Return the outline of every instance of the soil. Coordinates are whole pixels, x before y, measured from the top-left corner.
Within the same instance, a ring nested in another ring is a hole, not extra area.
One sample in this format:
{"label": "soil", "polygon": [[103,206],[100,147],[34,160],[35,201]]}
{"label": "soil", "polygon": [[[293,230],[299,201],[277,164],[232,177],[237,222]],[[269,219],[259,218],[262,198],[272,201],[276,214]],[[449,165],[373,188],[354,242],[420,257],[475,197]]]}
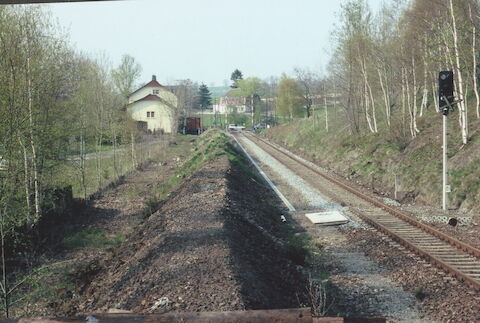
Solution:
{"label": "soil", "polygon": [[[111,251],[100,248],[84,248],[68,249],[63,245],[62,240],[86,228],[95,228],[105,233],[106,237],[112,240],[119,236],[124,237],[131,235],[134,230],[143,220],[145,212],[145,201],[157,195],[158,191],[162,189],[167,178],[173,175],[180,165],[179,160],[183,160],[189,149],[195,144],[195,140],[184,142],[181,148],[167,149],[161,159],[145,164],[139,169],[129,173],[121,181],[98,193],[96,198],[90,201],[87,205],[78,203],[77,209],[63,221],[56,223],[50,229],[50,234],[55,236],[55,240],[49,239],[38,249],[44,253],[35,256],[31,262],[34,269],[45,266],[56,267],[63,264],[67,265],[67,272],[52,270],[47,279],[43,278],[32,288],[25,287],[24,294],[39,294],[35,289],[50,290],[49,284],[56,287],[60,281],[71,280],[71,276],[76,274],[78,270],[84,268],[95,259],[103,257]],[[78,291],[61,289],[54,291],[55,295],[49,295],[43,299],[36,296],[26,302],[14,307],[13,314],[18,317],[29,316],[58,316],[65,313],[63,306],[69,301],[71,296],[78,297]]]}
{"label": "soil", "polygon": [[480,322],[480,292],[474,290],[448,275],[409,252],[399,245],[387,238],[383,237],[376,231],[351,228],[344,228],[344,232],[351,245],[362,251],[372,260],[387,271],[391,279],[402,285],[405,290],[409,290],[413,292],[425,317],[442,322]]}
{"label": "soil", "polygon": [[[206,164],[183,183],[158,210],[132,229],[127,238],[119,247],[90,261],[86,269],[77,274],[77,288],[74,292],[75,297],[58,304],[56,315],[71,315],[90,312],[105,312],[119,309],[143,313],[161,313],[169,311],[216,311],[299,307],[306,303],[304,276],[281,248],[280,221],[281,210],[275,207],[276,200],[264,185],[249,176],[223,156]],[[98,201],[98,205],[112,209],[128,207],[129,203],[118,199],[114,191]],[[111,212],[111,216],[105,222],[120,228],[125,220],[121,212]],[[154,170],[144,186],[157,184],[160,169]]]}

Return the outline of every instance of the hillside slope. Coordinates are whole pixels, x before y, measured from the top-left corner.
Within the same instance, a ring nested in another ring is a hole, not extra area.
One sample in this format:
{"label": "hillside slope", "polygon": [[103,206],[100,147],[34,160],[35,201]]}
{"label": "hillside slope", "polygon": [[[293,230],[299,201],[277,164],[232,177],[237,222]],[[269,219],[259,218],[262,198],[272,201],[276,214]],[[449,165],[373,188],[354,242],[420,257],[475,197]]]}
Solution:
{"label": "hillside slope", "polygon": [[[394,197],[395,185],[395,177],[397,182],[397,200],[404,202],[414,202],[432,205],[441,205],[442,172],[442,122],[440,114],[430,111],[418,120],[420,134],[413,140],[409,136],[393,126],[391,130],[375,134],[365,132],[357,136],[350,135],[347,124],[330,124],[330,131],[326,132],[325,121],[320,118],[316,120],[298,120],[269,129],[266,136],[313,161],[338,173],[347,178],[352,179],[380,193]],[[472,117],[470,125],[471,141],[465,146],[461,145],[460,133],[456,113],[449,118],[448,144],[449,168],[449,177],[453,192],[449,194],[450,201],[449,208],[464,211],[479,211],[480,191],[480,122]]]}

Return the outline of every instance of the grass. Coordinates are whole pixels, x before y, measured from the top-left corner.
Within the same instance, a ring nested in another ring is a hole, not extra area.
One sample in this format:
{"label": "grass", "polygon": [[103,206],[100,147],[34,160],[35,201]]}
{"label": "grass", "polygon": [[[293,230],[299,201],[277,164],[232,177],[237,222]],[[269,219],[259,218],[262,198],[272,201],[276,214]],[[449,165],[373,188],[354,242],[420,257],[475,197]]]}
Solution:
{"label": "grass", "polygon": [[[80,264],[70,261],[62,261],[40,266],[28,274],[20,275],[16,281],[18,288],[11,295],[11,302],[16,303],[10,308],[12,316],[17,317],[26,317],[38,315],[37,308],[44,307],[49,307],[55,304],[58,304],[59,300],[67,299],[73,296],[72,292],[75,286],[75,274],[79,269]],[[4,310],[2,301],[0,309]]]}
{"label": "grass", "polygon": [[286,255],[291,259],[294,264],[304,266],[311,263],[310,262],[313,257],[313,250],[311,242],[311,238],[307,235],[303,233],[297,232],[298,233],[289,232],[287,235]]}
{"label": "grass", "polygon": [[[85,177],[86,195],[82,183],[82,174],[80,161],[68,161],[58,166],[53,174],[53,185],[59,187],[72,186],[73,196],[79,198],[88,197],[102,188],[117,180],[121,176],[132,170],[132,163],[130,151],[127,149],[119,152],[114,161],[113,156],[102,157],[100,161],[100,171],[97,173],[97,160],[91,159],[85,161]],[[162,141],[147,145],[137,145],[137,162],[140,163],[150,160],[158,159],[164,156],[167,142],[166,138]]]}
{"label": "grass", "polygon": [[[51,263],[39,266],[28,272],[16,272],[14,279],[9,285],[18,287],[11,293],[10,300],[11,304],[10,309],[11,314],[15,317],[40,315],[38,310],[44,308],[50,308],[74,296],[73,292],[75,289],[76,273],[85,265],[79,262],[68,260]],[[118,233],[112,238],[108,238],[106,234],[97,228],[88,227],[70,237],[64,239],[63,244],[66,250],[94,249],[103,250],[119,245],[124,238]],[[0,311],[4,311],[3,302],[0,305]]]}
{"label": "grass", "polygon": [[216,118],[218,118],[215,125],[215,114],[198,113],[196,116],[201,118],[201,123],[202,121],[203,128],[209,128],[217,126],[219,128],[225,129],[228,124],[239,124],[243,125],[247,128],[264,121],[262,117],[256,116],[254,118],[254,124],[252,125],[251,115],[242,113],[232,114],[231,112],[228,116],[225,114],[217,114]]}
{"label": "grass", "polygon": [[[32,316],[36,315],[69,297],[69,293],[74,290],[76,273],[85,265],[80,262],[76,263],[68,262],[58,262],[46,265],[41,265],[29,270],[27,274],[17,271],[12,279],[11,286],[19,283],[19,287],[11,298],[14,303],[13,310],[14,316]],[[125,238],[121,233],[110,234],[97,227],[90,226],[82,228],[78,231],[63,239],[61,246],[64,252],[76,251],[103,252],[120,245]],[[210,134],[203,139],[201,145],[197,145],[195,150],[188,151],[199,137],[195,136],[178,136],[174,138],[169,137],[170,141],[175,141],[176,145],[165,140],[162,144],[139,146],[138,156],[141,161],[151,160],[157,162],[176,156],[184,156],[189,154],[193,157],[206,148],[202,146],[210,143]],[[168,179],[161,189],[155,187],[147,192],[148,196],[144,203],[144,217],[148,216],[159,208],[162,201],[159,197],[161,190],[165,191],[164,199],[175,185],[179,183],[186,175],[200,165],[200,160],[198,156],[193,160],[183,165],[175,175]],[[57,172],[57,182],[70,183],[74,188],[77,197],[79,193],[79,185],[78,162],[69,162],[61,166],[61,170]],[[86,164],[87,170],[88,194],[96,192],[98,188],[96,181],[96,160],[88,160]],[[103,158],[101,174],[104,186],[115,179],[113,169],[113,158]],[[128,200],[134,199],[144,191],[132,186],[129,190],[124,192],[124,197]],[[129,163],[130,157],[128,153],[123,156],[119,156],[119,162]],[[129,167],[124,167],[120,170],[124,173],[129,171]],[[187,155],[185,158],[190,159]]]}
{"label": "grass", "polygon": [[98,228],[92,227],[87,227],[71,236],[67,237],[63,240],[63,245],[67,250],[90,249],[95,249],[104,250],[110,247],[114,247],[119,245],[123,240],[123,236],[119,233],[115,234],[114,238],[109,238],[103,231]]}
{"label": "grass", "polygon": [[[438,203],[441,197],[442,150],[441,145],[441,119],[438,114],[430,110],[417,121],[421,131],[415,139],[411,138],[408,128],[404,129],[400,126],[401,118],[393,117],[391,130],[379,119],[379,133],[374,134],[365,129],[358,135],[351,135],[342,109],[338,111],[339,117],[335,118],[334,109],[329,110],[329,132],[326,131],[324,115],[320,114],[315,118],[295,120],[267,130],[266,135],[296,151],[300,151],[340,173],[354,177],[365,185],[375,182],[375,188],[380,188],[384,191],[393,193],[395,179],[396,175],[402,191],[412,196],[419,196],[423,201],[427,201],[434,205]],[[480,184],[480,164],[477,146],[480,139],[480,123],[473,118],[470,127],[472,136],[471,141],[466,147],[462,145],[458,123],[453,121],[449,123],[449,158],[451,158],[449,175],[452,186],[451,205],[471,210],[478,208]]]}
{"label": "grass", "polygon": [[[239,155],[230,142],[230,138],[223,131],[216,129],[211,129],[200,136],[195,146],[190,151],[189,156],[186,157],[186,161],[176,170],[174,174],[165,180],[158,189],[154,189],[150,192],[150,196],[145,201],[143,216],[145,218],[157,211],[164,201],[168,198],[170,194],[185,178],[189,176],[203,165],[213,159],[222,155],[226,155],[232,163],[235,163],[254,176],[243,156]],[[127,192],[128,196],[134,195],[134,192]]]}

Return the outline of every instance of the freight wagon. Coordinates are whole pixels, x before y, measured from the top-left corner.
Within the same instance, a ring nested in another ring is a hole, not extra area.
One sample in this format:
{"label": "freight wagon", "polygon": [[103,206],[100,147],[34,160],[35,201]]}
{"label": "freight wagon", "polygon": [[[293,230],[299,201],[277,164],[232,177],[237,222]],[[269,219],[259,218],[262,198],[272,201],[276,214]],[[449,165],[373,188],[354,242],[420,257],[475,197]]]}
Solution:
{"label": "freight wagon", "polygon": [[179,132],[185,134],[199,135],[202,131],[201,123],[201,119],[198,117],[189,117],[185,118],[181,118],[179,124]]}

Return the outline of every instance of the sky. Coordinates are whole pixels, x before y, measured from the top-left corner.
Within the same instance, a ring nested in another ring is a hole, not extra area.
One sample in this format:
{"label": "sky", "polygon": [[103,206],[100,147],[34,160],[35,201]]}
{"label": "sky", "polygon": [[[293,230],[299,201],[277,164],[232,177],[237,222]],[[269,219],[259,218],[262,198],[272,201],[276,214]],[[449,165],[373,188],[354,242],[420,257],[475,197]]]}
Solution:
{"label": "sky", "polygon": [[[321,74],[324,70],[331,54],[331,33],[337,23],[342,1],[338,0],[244,0],[240,1],[216,0],[125,0],[118,1],[50,4],[46,5],[69,34],[71,42],[77,49],[95,56],[106,55],[114,67],[120,63],[122,55],[128,54],[134,57],[142,67],[142,75],[139,83],[148,82],[155,73],[159,82],[165,85],[173,84],[178,80],[189,78],[194,81],[203,82],[209,86],[230,85],[230,75],[237,67],[245,77],[255,76],[263,79],[272,76],[279,76],[283,73],[291,74],[294,67],[308,68]],[[382,0],[367,0],[373,11],[379,8]]]}

